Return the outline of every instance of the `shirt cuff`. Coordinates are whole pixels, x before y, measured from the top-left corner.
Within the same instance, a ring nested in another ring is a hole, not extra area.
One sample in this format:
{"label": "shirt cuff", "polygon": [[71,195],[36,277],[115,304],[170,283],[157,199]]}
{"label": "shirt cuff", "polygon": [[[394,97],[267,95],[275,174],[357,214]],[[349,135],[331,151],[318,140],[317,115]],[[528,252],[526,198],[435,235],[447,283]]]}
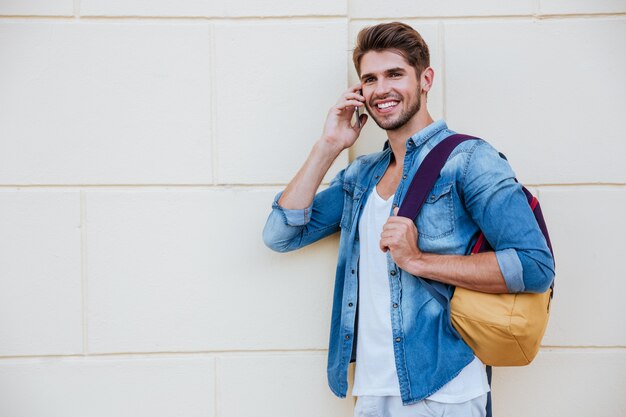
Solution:
{"label": "shirt cuff", "polygon": [[293,226],[301,226],[305,225],[309,222],[311,217],[312,205],[304,209],[286,209],[280,206],[278,202],[283,192],[284,191],[280,191],[276,196],[271,207],[281,212],[286,225]]}
{"label": "shirt cuff", "polygon": [[523,277],[523,268],[520,260],[515,250],[515,249],[511,248],[495,252],[496,256],[502,274],[509,292],[512,293],[522,292],[525,288]]}

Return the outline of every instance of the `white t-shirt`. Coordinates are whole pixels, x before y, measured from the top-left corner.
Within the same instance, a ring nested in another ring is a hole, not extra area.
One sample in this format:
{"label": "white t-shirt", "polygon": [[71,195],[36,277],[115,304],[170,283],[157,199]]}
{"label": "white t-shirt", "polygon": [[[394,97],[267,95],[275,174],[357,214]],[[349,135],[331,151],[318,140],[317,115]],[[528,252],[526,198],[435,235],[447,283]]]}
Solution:
{"label": "white t-shirt", "polygon": [[[356,355],[355,382],[352,392],[353,396],[371,395],[376,396],[400,396],[400,391],[394,356],[390,308],[391,299],[387,263],[387,254],[380,249],[379,245],[382,229],[390,214],[393,196],[384,201],[374,188],[366,202],[359,224],[360,249],[359,270],[359,304],[358,335]],[[489,391],[485,367],[477,357],[462,370],[460,374],[427,399],[449,403],[456,403],[468,401]]]}

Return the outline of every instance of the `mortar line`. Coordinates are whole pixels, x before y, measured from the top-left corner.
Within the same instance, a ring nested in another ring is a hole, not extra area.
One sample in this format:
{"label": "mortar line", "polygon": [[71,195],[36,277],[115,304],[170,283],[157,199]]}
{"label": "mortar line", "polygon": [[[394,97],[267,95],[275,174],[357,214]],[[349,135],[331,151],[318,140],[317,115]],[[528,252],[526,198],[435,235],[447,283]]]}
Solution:
{"label": "mortar line", "polygon": [[[114,190],[133,189],[206,189],[210,190],[219,189],[259,189],[269,187],[284,187],[288,183],[274,182],[268,183],[219,183],[191,184],[30,184],[26,185],[22,184],[0,184],[0,190],[41,189],[72,189],[76,188],[83,189],[89,188],[96,189],[109,189]],[[528,187],[560,187],[564,188],[579,187],[611,187],[620,188],[626,186],[626,183],[610,183],[606,182],[596,183],[525,183],[523,184]],[[328,182],[322,182],[321,186],[328,185]]]}
{"label": "mortar line", "polygon": [[214,364],[214,389],[213,387],[214,395],[214,416],[217,417],[220,415],[219,412],[218,400],[219,395],[218,384],[218,360],[217,356],[213,358]]}
{"label": "mortar line", "polygon": [[442,79],[441,83],[442,95],[442,116],[444,120],[448,121],[447,118],[447,75],[445,54],[445,26],[443,21],[439,21],[438,24],[439,46],[439,50],[441,58],[441,67]]}
{"label": "mortar line", "polygon": [[[346,23],[346,31],[347,29],[346,35],[347,39],[346,40],[347,54],[346,59],[347,63],[346,80],[346,88],[350,88],[350,66],[353,65],[351,58],[352,54],[351,55],[352,48],[351,50],[350,35],[350,22],[348,17]],[[347,151],[348,157],[348,163],[352,162],[355,158],[354,151],[353,153],[354,148],[350,147]],[[349,1],[347,5],[348,11],[348,15],[349,17]],[[364,113],[365,111],[361,112]]]}
{"label": "mortar line", "polygon": [[60,354],[38,355],[9,355],[0,357],[0,362],[5,361],[19,359],[19,360],[28,359],[36,360],[43,359],[78,359],[91,358],[95,359],[118,358],[147,358],[194,357],[229,355],[234,356],[257,355],[266,355],[285,354],[289,355],[296,354],[308,354],[327,353],[328,349],[321,349],[260,349],[256,350],[250,349],[211,350],[203,351],[172,351],[150,352],[125,352],[103,353],[79,354]]}
{"label": "mortar line", "polygon": [[218,121],[216,108],[216,100],[218,84],[215,79],[216,73],[216,64],[215,66],[216,56],[215,27],[211,21],[209,24],[209,58],[210,62],[209,71],[209,87],[210,91],[209,104],[210,129],[211,157],[212,167],[211,169],[212,185],[218,185],[218,175],[219,171],[218,166],[219,162],[218,155],[218,143],[217,134],[218,130],[217,125]]}
{"label": "mortar line", "polygon": [[403,16],[363,17],[350,18],[350,22],[381,22],[417,20],[420,21],[460,21],[483,20],[528,20],[532,19],[541,20],[575,20],[577,19],[584,20],[606,18],[618,18],[626,16],[626,12],[618,12],[612,13],[582,13],[578,14],[574,13],[568,14],[538,14],[500,15],[480,15],[448,16],[440,15],[426,16],[418,15],[414,16],[408,15]]}
{"label": "mortar line", "polygon": [[[327,353],[328,349],[321,349],[269,349],[247,350],[241,349],[219,350],[196,351],[146,352],[124,352],[106,353],[78,354],[36,355],[13,355],[0,357],[0,362],[17,359],[30,359],[34,360],[45,359],[74,359],[94,358],[92,359],[147,357],[152,358],[191,357],[197,356],[199,357],[210,356],[214,357],[223,356],[272,355],[281,354],[290,355]],[[595,350],[599,351],[614,350],[626,350],[626,346],[620,345],[594,346],[595,345],[579,346],[541,345],[541,351],[546,349],[567,351],[576,350],[590,351]]]}
{"label": "mortar line", "polygon": [[[224,356],[269,355],[284,354],[290,355],[328,353],[328,349],[324,348],[314,349],[239,349],[217,350],[200,350],[178,351],[144,352],[121,352],[99,353],[91,353],[87,355],[79,354],[61,354],[39,355],[8,355],[0,357],[0,361],[5,360],[22,359],[63,358],[114,358],[118,357],[122,358],[135,357],[161,357],[163,358],[185,356],[213,356],[217,357]],[[604,346],[594,345],[574,345],[570,346],[560,345],[541,345],[541,349],[577,350],[626,350],[626,345],[608,345]]]}
{"label": "mortar line", "polygon": [[535,197],[540,201],[542,201],[541,190],[540,188],[535,187],[534,190]]}
{"label": "mortar line", "polygon": [[73,0],[73,6],[74,18],[77,20],[81,19],[80,18],[80,0]]}
{"label": "mortar line", "polygon": [[[82,185],[78,184],[58,184],[12,185],[0,185],[0,190],[4,189],[9,190],[34,189],[72,189],[76,188],[81,189],[85,188],[100,189],[112,189],[110,190],[123,189],[219,189],[242,188],[257,188],[270,186],[283,187],[287,185],[287,182],[283,183],[249,183],[231,184],[227,183],[215,184],[211,183],[201,184],[86,184]],[[328,182],[323,182],[322,185],[328,185]]]}
{"label": "mortar line", "polygon": [[347,17],[344,15],[318,15],[312,14],[310,15],[305,15],[285,16],[277,15],[257,16],[253,15],[235,16],[152,16],[148,15],[142,16],[123,15],[107,16],[83,16],[83,18],[90,20],[113,20],[117,19],[124,20],[179,20],[222,21],[226,22],[233,21],[269,21],[270,23],[274,21],[287,21],[300,20],[307,21],[330,20],[342,20]]}
{"label": "mortar line", "polygon": [[615,18],[626,17],[626,12],[617,12],[613,13],[607,12],[609,13],[582,13],[578,14],[574,13],[566,14],[539,14],[535,17],[540,20],[572,20],[581,19],[606,18]]}
{"label": "mortar line", "polygon": [[[262,21],[271,23],[275,21],[309,21],[332,20],[337,21],[346,19],[346,15],[318,15],[284,16],[273,15],[263,16],[183,16],[167,16],[135,15],[112,15],[110,16],[80,15],[80,0],[73,0],[79,4],[78,14],[81,19],[91,21],[155,21],[222,21],[226,22],[233,21],[240,21],[249,22]],[[0,15],[0,20],[5,19],[54,20],[73,20],[76,16],[75,6],[71,15]]]}
{"label": "mortar line", "polygon": [[70,15],[47,16],[41,15],[0,15],[0,22],[4,20],[10,21],[11,20],[34,20],[47,21],[62,20],[71,21],[76,19],[76,16],[74,14],[74,10],[72,10],[72,14]]}
{"label": "mortar line", "polygon": [[80,252],[81,274],[81,290],[82,322],[82,347],[83,355],[88,355],[88,314],[87,310],[88,306],[87,270],[86,255],[86,232],[85,191],[81,189],[80,194]]}
{"label": "mortar line", "polygon": [[[358,17],[354,18],[348,17],[348,22],[357,22],[361,21],[380,22],[403,20],[436,21],[441,20],[445,21],[484,20],[526,20],[530,19],[541,20],[575,20],[604,19],[608,18],[619,19],[626,16],[626,12],[598,12],[600,13],[542,14],[496,15],[439,16],[434,16]],[[121,16],[79,16],[81,20],[92,21],[173,21],[232,21],[257,22],[292,21],[345,20],[347,15],[319,15],[297,16],[233,16],[227,17],[221,16]],[[75,20],[75,15],[61,16],[31,15],[0,15],[0,20]]]}

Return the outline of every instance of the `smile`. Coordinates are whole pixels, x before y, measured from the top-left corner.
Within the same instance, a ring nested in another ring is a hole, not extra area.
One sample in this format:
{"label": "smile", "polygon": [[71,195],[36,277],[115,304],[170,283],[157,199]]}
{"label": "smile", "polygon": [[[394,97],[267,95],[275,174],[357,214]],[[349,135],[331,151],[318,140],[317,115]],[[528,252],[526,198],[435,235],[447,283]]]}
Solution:
{"label": "smile", "polygon": [[397,101],[390,101],[388,102],[380,103],[376,105],[378,109],[386,109],[391,107],[395,107],[398,103]]}

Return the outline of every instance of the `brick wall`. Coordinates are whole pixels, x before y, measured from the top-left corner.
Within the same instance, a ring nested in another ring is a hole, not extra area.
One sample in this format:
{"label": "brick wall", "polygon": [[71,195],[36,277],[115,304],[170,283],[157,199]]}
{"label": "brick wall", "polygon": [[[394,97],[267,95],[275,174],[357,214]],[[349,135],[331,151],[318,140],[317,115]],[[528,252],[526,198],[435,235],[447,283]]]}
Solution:
{"label": "brick wall", "polygon": [[[332,237],[296,253],[278,255],[263,247],[260,234],[273,196],[289,181],[318,137],[328,108],[355,78],[349,55],[359,28],[382,21],[403,20],[419,30],[431,47],[436,86],[428,96],[432,117],[445,118],[452,129],[484,137],[508,156],[520,180],[532,186],[541,199],[555,247],[558,277],[552,317],[542,350],[532,366],[494,370],[495,416],[616,416],[626,412],[626,309],[620,295],[626,290],[623,261],[626,199],[626,151],[624,111],[626,107],[626,6],[622,0],[426,1],[258,1],[0,0],[0,417],[46,417],[119,416],[288,417],[351,416],[353,401],[333,398],[326,386],[325,365],[337,239]],[[385,134],[370,122],[360,140],[337,160],[327,179],[357,155],[379,149]]]}

